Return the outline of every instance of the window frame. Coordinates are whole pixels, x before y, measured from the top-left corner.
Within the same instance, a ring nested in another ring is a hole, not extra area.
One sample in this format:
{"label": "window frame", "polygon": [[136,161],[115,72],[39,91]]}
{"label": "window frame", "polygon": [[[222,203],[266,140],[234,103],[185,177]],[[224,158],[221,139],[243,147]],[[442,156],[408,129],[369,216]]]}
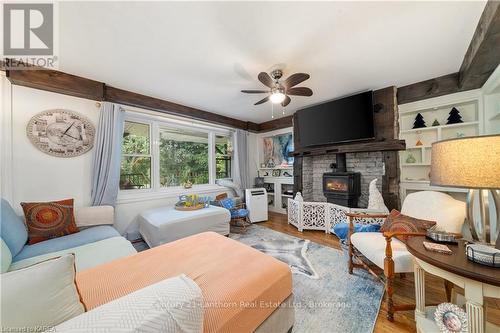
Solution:
{"label": "window frame", "polygon": [[[233,130],[200,124],[163,116],[158,116],[126,110],[124,121],[136,122],[149,125],[150,131],[150,148],[151,168],[151,188],[145,189],[119,189],[118,201],[121,202],[133,201],[143,199],[145,200],[154,197],[176,196],[180,194],[193,193],[201,193],[221,189],[216,183],[216,166],[215,139],[216,135],[228,137],[234,148],[234,141]],[[208,134],[208,148],[209,184],[196,184],[189,190],[185,189],[181,186],[162,187],[160,183],[160,132],[162,127],[172,127],[206,133]],[[121,153],[121,158],[130,155]]]}

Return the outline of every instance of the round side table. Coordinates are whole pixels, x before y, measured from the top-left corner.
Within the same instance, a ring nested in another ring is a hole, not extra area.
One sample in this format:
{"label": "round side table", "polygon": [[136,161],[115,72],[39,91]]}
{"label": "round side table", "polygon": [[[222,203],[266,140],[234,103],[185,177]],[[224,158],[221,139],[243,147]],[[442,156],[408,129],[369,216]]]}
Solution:
{"label": "round side table", "polygon": [[460,287],[465,290],[466,310],[468,321],[469,333],[500,332],[500,327],[485,321],[483,302],[484,297],[500,298],[500,269],[478,264],[468,260],[465,251],[465,242],[461,241],[456,245],[446,245],[454,252],[450,255],[426,250],[423,245],[423,241],[430,241],[423,237],[410,237],[407,242],[407,249],[414,257],[414,266],[416,301],[415,315],[418,333],[439,332],[434,320],[434,312],[436,307],[425,307],[425,272],[438,276]]}

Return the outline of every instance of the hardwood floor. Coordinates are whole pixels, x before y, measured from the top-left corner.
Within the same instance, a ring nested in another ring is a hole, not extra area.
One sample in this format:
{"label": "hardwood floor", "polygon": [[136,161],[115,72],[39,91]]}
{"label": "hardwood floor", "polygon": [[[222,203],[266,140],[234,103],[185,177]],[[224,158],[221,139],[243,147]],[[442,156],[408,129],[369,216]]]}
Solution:
{"label": "hardwood floor", "polygon": [[[293,236],[309,240],[313,242],[340,250],[339,240],[336,236],[319,231],[308,231],[300,232],[294,227],[288,224],[286,215],[274,213],[270,213],[269,220],[265,222],[259,223],[259,225]],[[388,332],[416,332],[416,328],[415,324],[413,311],[396,312],[395,317],[395,321],[391,322],[386,319],[386,307],[384,297],[377,320],[374,331],[383,333]],[[414,281],[413,274],[407,274],[403,277],[396,277],[394,284],[394,300],[396,304],[415,303]],[[444,284],[444,280],[426,273],[426,299],[428,303],[437,303],[446,302]],[[487,299],[487,318],[500,326],[500,300]],[[347,261],[346,266],[338,269],[347,269]]]}

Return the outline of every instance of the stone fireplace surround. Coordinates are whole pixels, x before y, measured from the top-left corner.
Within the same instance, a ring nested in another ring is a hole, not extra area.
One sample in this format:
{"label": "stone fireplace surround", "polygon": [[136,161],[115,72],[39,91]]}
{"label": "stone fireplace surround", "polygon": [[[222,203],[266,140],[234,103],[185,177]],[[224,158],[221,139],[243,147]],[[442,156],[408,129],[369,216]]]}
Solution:
{"label": "stone fireplace surround", "polygon": [[[384,161],[382,152],[361,152],[359,153],[346,153],[346,159],[347,171],[361,173],[361,195],[358,201],[358,206],[362,208],[366,208],[368,201],[368,189],[370,181],[376,178],[378,179],[377,188],[382,191],[382,177],[384,174]],[[326,198],[323,193],[322,177],[324,172],[333,172],[329,165],[336,162],[336,153],[304,157],[302,163],[302,168],[303,196],[305,201],[326,202]]]}

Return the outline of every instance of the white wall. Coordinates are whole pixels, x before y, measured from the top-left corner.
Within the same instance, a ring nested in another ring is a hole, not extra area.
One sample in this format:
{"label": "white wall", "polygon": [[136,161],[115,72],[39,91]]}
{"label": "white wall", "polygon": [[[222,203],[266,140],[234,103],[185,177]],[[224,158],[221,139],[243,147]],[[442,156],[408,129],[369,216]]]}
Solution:
{"label": "white wall", "polygon": [[251,177],[252,183],[257,174],[258,169],[263,160],[263,138],[281,134],[289,133],[293,133],[293,127],[289,127],[282,129],[268,132],[260,133],[250,133],[248,139],[249,168],[250,168]]}
{"label": "white wall", "polygon": [[496,69],[481,89],[484,97],[484,104],[485,134],[500,134],[500,65]]}
{"label": "white wall", "polygon": [[[67,158],[52,157],[38,150],[29,140],[26,134],[26,126],[32,116],[44,110],[59,108],[75,111],[88,117],[96,127],[100,110],[95,101],[34,89],[13,85],[2,74],[1,79],[2,112],[1,123],[1,163],[1,195],[11,203],[18,214],[22,215],[22,210],[19,203],[23,201],[47,201],[71,198],[75,198],[75,207],[90,206],[91,184],[91,165],[93,149],[85,154],[77,157]],[[115,226],[119,232],[123,234],[127,233],[132,237],[137,236],[138,225],[136,220],[139,213],[147,209],[164,206],[173,206],[178,199],[179,192],[172,193],[155,193],[137,198],[119,198],[115,212]],[[213,185],[200,187],[181,193],[196,193],[212,196],[226,191],[225,188]]]}

